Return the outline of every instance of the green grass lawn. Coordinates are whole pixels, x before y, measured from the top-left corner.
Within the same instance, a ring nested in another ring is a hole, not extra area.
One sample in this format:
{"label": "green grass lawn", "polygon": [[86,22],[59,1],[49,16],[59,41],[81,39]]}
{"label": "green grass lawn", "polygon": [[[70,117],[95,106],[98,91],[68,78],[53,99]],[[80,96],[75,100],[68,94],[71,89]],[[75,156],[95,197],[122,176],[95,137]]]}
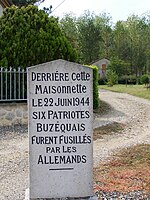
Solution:
{"label": "green grass lawn", "polygon": [[150,90],[148,90],[143,86],[145,85],[127,85],[127,88],[126,85],[116,84],[118,85],[114,85],[113,87],[106,86],[108,85],[100,85],[99,88],[108,90],[117,92],[126,93],[139,97],[143,98],[148,99],[150,100]]}

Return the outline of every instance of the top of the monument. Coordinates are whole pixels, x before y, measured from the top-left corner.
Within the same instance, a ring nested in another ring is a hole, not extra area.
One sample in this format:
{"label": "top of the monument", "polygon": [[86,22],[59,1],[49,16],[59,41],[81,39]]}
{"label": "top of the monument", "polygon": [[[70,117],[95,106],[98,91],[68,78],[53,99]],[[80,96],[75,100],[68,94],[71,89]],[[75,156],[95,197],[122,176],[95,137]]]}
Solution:
{"label": "top of the monument", "polygon": [[50,66],[56,65],[57,66],[62,65],[60,66],[64,65],[62,66],[68,66],[68,68],[71,64],[72,68],[74,66],[79,67],[83,66],[81,67],[86,67],[87,69],[87,67],[91,69],[92,70],[90,66],[81,65],[81,64],[73,62],[67,61],[62,59],[58,59],[56,60],[55,60],[48,62],[32,66],[28,67],[28,69],[33,68],[40,68],[45,66],[49,66],[52,65]]}

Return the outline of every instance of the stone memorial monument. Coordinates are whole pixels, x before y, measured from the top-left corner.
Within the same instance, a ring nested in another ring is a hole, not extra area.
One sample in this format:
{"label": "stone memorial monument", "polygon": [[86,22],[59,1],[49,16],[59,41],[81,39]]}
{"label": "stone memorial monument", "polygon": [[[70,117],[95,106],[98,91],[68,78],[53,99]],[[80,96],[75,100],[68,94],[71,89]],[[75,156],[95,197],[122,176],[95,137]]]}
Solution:
{"label": "stone memorial monument", "polygon": [[30,180],[29,197],[31,199],[70,198],[81,198],[93,196],[93,140],[92,136],[93,128],[93,72],[91,68],[74,63],[62,60],[57,60],[28,68],[28,102],[29,124],[29,176]]}

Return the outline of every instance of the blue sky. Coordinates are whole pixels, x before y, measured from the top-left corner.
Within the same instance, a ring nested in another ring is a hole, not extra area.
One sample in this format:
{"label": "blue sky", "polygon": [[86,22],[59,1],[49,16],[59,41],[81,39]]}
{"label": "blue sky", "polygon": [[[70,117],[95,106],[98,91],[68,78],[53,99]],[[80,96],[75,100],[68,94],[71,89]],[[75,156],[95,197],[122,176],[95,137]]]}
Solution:
{"label": "blue sky", "polygon": [[112,15],[113,22],[115,22],[119,20],[126,20],[129,15],[134,14],[141,16],[141,15],[149,10],[150,12],[150,0],[64,0],[64,3],[63,0],[45,0],[45,2],[39,7],[48,7],[51,5],[53,6],[53,10],[54,9],[61,3],[62,3],[53,13],[53,15],[57,16],[62,17],[64,13],[68,13],[72,12],[76,15],[78,16],[84,13],[85,10],[90,10],[91,12],[94,11],[96,15],[97,14],[104,12],[109,13],[111,17]]}

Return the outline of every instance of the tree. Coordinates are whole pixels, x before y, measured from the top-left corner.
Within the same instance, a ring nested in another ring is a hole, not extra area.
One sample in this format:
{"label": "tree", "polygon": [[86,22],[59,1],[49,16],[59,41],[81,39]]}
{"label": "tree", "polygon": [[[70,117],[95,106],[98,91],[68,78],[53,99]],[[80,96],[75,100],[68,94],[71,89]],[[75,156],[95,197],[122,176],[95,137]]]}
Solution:
{"label": "tree", "polygon": [[113,37],[112,25],[111,18],[112,20],[111,15],[110,17],[107,13],[103,13],[97,16],[95,16],[95,18],[96,26],[99,27],[100,32],[101,36],[100,46],[99,51],[99,57],[104,58],[110,58],[112,53],[112,45],[113,39],[112,35]]}
{"label": "tree", "polygon": [[5,10],[3,15],[0,19],[0,66],[13,66],[17,67],[18,66],[25,67],[53,60],[61,58],[67,60],[72,61],[76,61],[77,55],[75,50],[62,32],[58,24],[58,20],[54,17],[50,17],[42,10],[38,10],[38,7],[30,5],[25,7],[18,8],[14,6],[10,7]]}
{"label": "tree", "polygon": [[150,28],[149,23],[146,23],[146,21],[137,16],[133,15],[132,16],[128,18],[126,23],[127,25],[128,30],[130,39],[131,53],[131,61],[133,68],[133,73],[136,74],[136,78],[138,75],[142,75],[144,73],[144,69],[147,64],[147,62],[149,59],[148,50],[150,45],[149,44],[150,40],[149,39]]}
{"label": "tree", "polygon": [[115,26],[113,32],[113,56],[118,58],[126,63],[130,63],[130,74],[132,75],[136,75],[136,77],[140,76],[144,73],[148,73],[149,71],[150,55],[150,36],[149,38],[150,32],[150,23],[148,16],[145,16],[141,18],[137,16],[133,15],[126,20],[128,21],[118,21]]}
{"label": "tree", "polygon": [[65,34],[65,35],[67,38],[72,44],[74,48],[78,49],[79,44],[78,43],[78,33],[77,20],[75,16],[72,15],[74,14],[65,14],[63,18],[60,20],[60,24],[61,28]]}
{"label": "tree", "polygon": [[142,20],[145,24],[146,26],[144,36],[144,43],[146,43],[145,53],[146,55],[146,63],[144,71],[146,71],[143,73],[150,73],[150,10],[148,11],[142,15]]}
{"label": "tree", "polygon": [[101,39],[100,30],[98,26],[96,26],[95,20],[95,16],[88,11],[83,14],[82,16],[78,18],[78,28],[79,34],[78,38],[79,42],[80,60],[85,64],[88,64],[94,61],[99,58],[99,54],[100,44]]}
{"label": "tree", "polygon": [[141,78],[142,85],[143,84],[145,84],[146,85],[150,83],[150,76],[146,74],[144,74]]}
{"label": "tree", "polygon": [[129,63],[127,63],[117,57],[112,57],[110,61],[109,69],[113,71],[117,74],[118,77],[120,77],[124,75],[128,75],[129,73]]}
{"label": "tree", "polygon": [[[33,4],[38,5],[39,5],[45,1],[46,0],[11,0],[13,4],[17,6],[18,7],[26,6],[31,5],[35,5]],[[51,14],[52,10],[52,5],[48,6],[50,7],[43,7],[43,9],[47,14]]]}
{"label": "tree", "polygon": [[131,52],[129,40],[129,35],[128,31],[126,27],[126,23],[121,21],[118,21],[115,26],[114,28],[113,35],[113,56],[117,57],[121,60],[125,60],[123,61],[128,62],[130,58],[130,50]]}
{"label": "tree", "polygon": [[108,86],[112,86],[116,84],[117,84],[118,77],[116,73],[117,72],[112,71],[114,70],[109,70],[107,73],[107,82]]}
{"label": "tree", "polygon": [[46,0],[12,0],[12,3],[15,5],[19,7],[24,6],[31,5],[29,4],[34,5],[36,3],[38,3],[39,4],[44,2]]}
{"label": "tree", "polygon": [[96,60],[101,57],[110,58],[112,49],[112,38],[111,17],[105,13],[103,13],[99,15],[95,15],[94,13],[89,13],[91,12],[87,11],[85,13],[78,18],[74,17],[73,14],[66,14],[60,21],[60,25],[66,36],[75,48],[77,49],[79,57],[80,57],[79,62],[84,63],[90,63]]}
{"label": "tree", "polygon": [[88,64],[100,58],[106,58],[110,59],[113,58],[118,59],[116,67],[119,67],[115,69],[115,70],[119,76],[124,74],[129,75],[136,75],[136,77],[140,76],[145,73],[145,74],[150,72],[150,17],[149,12],[144,14],[140,17],[133,15],[128,18],[127,21],[118,21],[113,27],[112,25],[111,18],[108,14],[104,13],[96,15],[87,11],[77,19],[71,15],[66,15],[60,22],[61,27],[65,34],[67,38],[78,51],[79,59],[80,63]]}

